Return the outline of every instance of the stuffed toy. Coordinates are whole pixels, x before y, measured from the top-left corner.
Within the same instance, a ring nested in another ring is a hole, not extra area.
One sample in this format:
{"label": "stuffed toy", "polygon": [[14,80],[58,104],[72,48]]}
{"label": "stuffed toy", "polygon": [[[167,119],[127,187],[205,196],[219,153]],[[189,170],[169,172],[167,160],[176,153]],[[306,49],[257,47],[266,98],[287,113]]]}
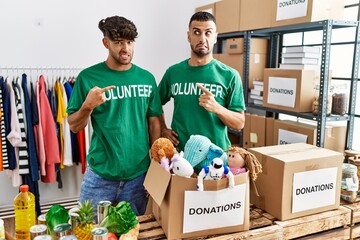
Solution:
{"label": "stuffed toy", "polygon": [[176,152],[176,151],[172,143],[169,139],[165,138],[158,138],[158,139],[154,141],[150,149],[151,159],[160,163],[163,168],[167,171],[170,172],[170,168],[169,167],[171,158],[173,157]]}
{"label": "stuffed toy", "polygon": [[196,173],[200,172],[203,166],[207,166],[211,165],[212,160],[217,157],[222,159],[225,165],[227,165],[227,156],[225,152],[219,147],[212,143],[209,138],[201,135],[191,135],[189,139],[186,143],[184,149],[184,158],[193,166]]}
{"label": "stuffed toy", "polygon": [[194,172],[194,170],[190,163],[184,158],[183,157],[184,153],[182,150],[179,155],[179,153],[175,153],[171,160],[170,168],[173,172],[176,175],[185,177],[190,178]]}
{"label": "stuffed toy", "polygon": [[258,174],[262,172],[262,167],[260,163],[254,154],[251,153],[244,149],[245,148],[230,146],[227,151],[228,153],[228,165],[233,174],[235,175],[246,172],[248,169],[250,176],[251,180],[255,181],[257,178]]}
{"label": "stuffed toy", "polygon": [[228,166],[224,166],[223,161],[221,158],[214,158],[210,166],[205,166],[200,172],[198,176],[197,186],[197,190],[202,191],[204,190],[203,182],[204,178],[206,180],[219,180],[225,175],[228,177],[229,181],[229,188],[233,188],[235,185],[234,176],[230,170]]}

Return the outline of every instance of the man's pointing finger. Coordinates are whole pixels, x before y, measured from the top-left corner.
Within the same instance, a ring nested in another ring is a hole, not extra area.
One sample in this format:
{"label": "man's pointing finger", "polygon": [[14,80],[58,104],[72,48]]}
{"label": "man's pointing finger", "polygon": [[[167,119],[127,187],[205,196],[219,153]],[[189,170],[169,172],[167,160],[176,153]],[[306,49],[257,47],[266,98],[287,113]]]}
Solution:
{"label": "man's pointing finger", "polygon": [[201,89],[204,93],[204,94],[209,95],[213,95],[210,91],[200,84],[197,83],[196,86]]}
{"label": "man's pointing finger", "polygon": [[108,86],[101,89],[101,93],[102,91],[103,93],[107,91],[115,88],[115,86],[113,85],[109,86]]}

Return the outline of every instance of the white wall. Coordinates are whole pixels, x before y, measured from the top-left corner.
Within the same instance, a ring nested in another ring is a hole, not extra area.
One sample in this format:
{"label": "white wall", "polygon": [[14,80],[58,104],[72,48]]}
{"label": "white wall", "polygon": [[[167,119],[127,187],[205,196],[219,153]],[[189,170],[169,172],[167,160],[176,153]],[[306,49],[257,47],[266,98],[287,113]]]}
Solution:
{"label": "white wall", "polygon": [[[137,25],[139,36],[136,41],[134,63],[151,71],[159,82],[167,67],[188,57],[190,53],[186,35],[189,18],[193,13],[195,8],[216,1],[212,0],[195,1],[191,0],[183,0],[179,1],[171,0],[133,0],[129,1],[117,0],[20,0],[14,1],[0,0],[0,6],[1,12],[0,17],[0,75],[6,75],[10,73],[1,69],[1,67],[19,67],[21,73],[21,67],[86,67],[105,60],[108,53],[101,43],[102,35],[97,26],[100,19],[115,15],[123,16],[132,20]],[[66,169],[62,172],[64,184],[63,190],[57,189],[57,183],[47,184],[40,184],[40,197],[42,202],[78,196],[82,176],[80,167],[72,167]],[[11,182],[4,172],[0,172],[0,210],[12,205],[13,198],[18,193],[18,188],[11,187]],[[171,119],[172,107],[168,104],[165,108],[166,120],[168,124]]]}

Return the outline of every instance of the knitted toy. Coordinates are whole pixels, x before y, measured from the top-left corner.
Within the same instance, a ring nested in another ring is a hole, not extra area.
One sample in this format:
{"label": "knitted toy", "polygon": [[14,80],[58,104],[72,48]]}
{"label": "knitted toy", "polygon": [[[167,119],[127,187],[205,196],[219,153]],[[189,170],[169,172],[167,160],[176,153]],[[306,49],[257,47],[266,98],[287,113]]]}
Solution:
{"label": "knitted toy", "polygon": [[184,158],[183,157],[184,154],[182,150],[180,153],[181,154],[175,153],[171,160],[170,168],[173,172],[176,175],[185,177],[190,178],[194,172],[194,170],[190,163]]}
{"label": "knitted toy", "polygon": [[225,175],[228,177],[229,181],[229,188],[233,188],[235,185],[234,176],[230,170],[229,167],[223,165],[223,160],[220,158],[214,158],[212,161],[210,166],[207,166],[203,167],[198,176],[197,188],[200,192],[204,190],[203,182],[204,178],[206,180],[219,180]]}
{"label": "knitted toy", "polygon": [[198,173],[200,172],[203,166],[207,166],[211,165],[211,161],[215,158],[218,157],[222,159],[225,165],[227,165],[227,156],[225,152],[219,147],[212,143],[207,137],[200,135],[191,135],[189,139],[186,143],[184,149],[184,158],[187,159],[194,168],[195,172]]}
{"label": "knitted toy", "polygon": [[152,145],[150,151],[152,161],[153,160],[159,162],[166,171],[170,172],[170,171],[169,167],[171,158],[173,157],[176,152],[176,151],[172,143],[169,139],[165,138],[158,138],[158,139],[154,141]]}

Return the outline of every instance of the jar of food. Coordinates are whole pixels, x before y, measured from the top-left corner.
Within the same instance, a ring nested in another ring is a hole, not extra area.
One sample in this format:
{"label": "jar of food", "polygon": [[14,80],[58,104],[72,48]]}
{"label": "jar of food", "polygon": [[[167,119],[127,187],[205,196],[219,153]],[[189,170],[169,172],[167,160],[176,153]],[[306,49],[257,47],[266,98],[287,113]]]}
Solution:
{"label": "jar of food", "polygon": [[[318,84],[314,86],[314,92],[312,106],[312,110],[313,114],[318,115],[319,113],[319,103],[320,85]],[[326,115],[330,115],[331,114],[332,100],[333,89],[335,89],[331,86],[329,86],[328,93],[327,102],[325,103],[326,105]]]}
{"label": "jar of food", "polygon": [[357,168],[354,164],[344,163],[342,167],[342,171],[341,192],[341,198],[346,201],[352,203],[356,201],[359,185],[359,181],[357,173]]}
{"label": "jar of food", "polygon": [[347,112],[347,104],[348,100],[347,93],[347,86],[346,84],[342,84],[340,85],[336,85],[332,99],[332,109],[331,113],[333,114],[340,115],[345,115]]}

